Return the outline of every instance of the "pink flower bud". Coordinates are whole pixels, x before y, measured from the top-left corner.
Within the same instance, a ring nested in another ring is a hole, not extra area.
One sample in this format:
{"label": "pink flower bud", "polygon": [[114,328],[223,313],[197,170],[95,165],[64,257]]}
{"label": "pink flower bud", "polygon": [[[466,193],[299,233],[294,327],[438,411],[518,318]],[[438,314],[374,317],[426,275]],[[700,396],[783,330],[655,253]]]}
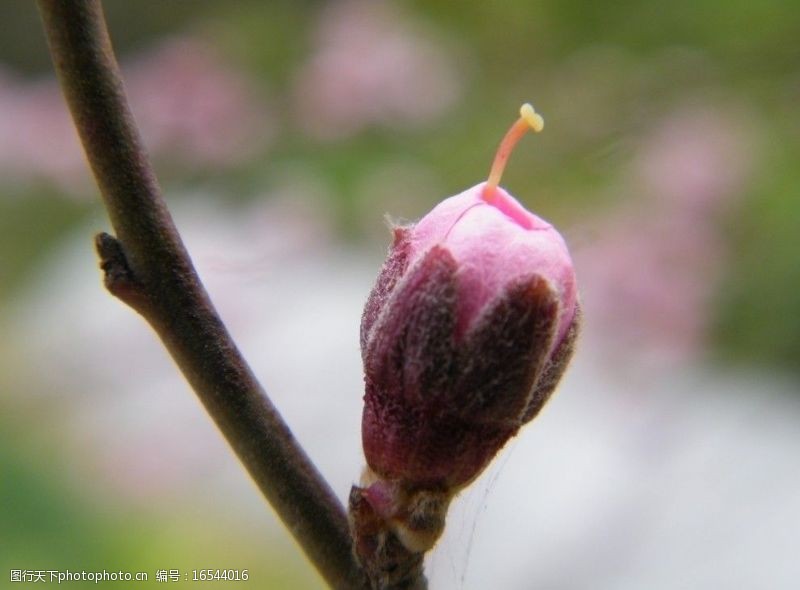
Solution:
{"label": "pink flower bud", "polygon": [[362,349],[366,386],[362,431],[364,449],[369,467],[384,479],[401,480],[424,486],[461,487],[474,478],[521,425],[537,414],[554,387],[538,387],[555,360],[563,364],[559,350],[576,316],[576,287],[573,267],[564,241],[553,227],[525,209],[501,188],[490,202],[483,198],[484,183],[440,203],[414,226],[395,228],[395,241],[362,318]]}
{"label": "pink flower bud", "polygon": [[501,295],[508,284],[536,275],[548,281],[557,294],[560,303],[558,329],[554,345],[562,339],[573,319],[576,301],[576,289],[573,265],[564,240],[552,225],[526,210],[517,200],[501,188],[497,188],[491,200],[484,199],[483,194],[486,184],[482,183],[442,202],[416,224],[411,231],[408,266],[413,267],[433,246],[440,245],[449,251],[459,267],[458,288],[458,332],[461,336],[473,325],[487,304]]}
{"label": "pink flower bud", "polygon": [[[395,536],[409,552],[422,552],[431,547],[444,526],[444,514],[452,495],[475,478],[514,434],[538,413],[553,391],[570,358],[578,324],[578,308],[574,270],[565,242],[553,226],[531,213],[498,185],[499,175],[494,168],[489,180],[443,201],[416,224],[394,228],[394,242],[364,311],[360,330],[366,394],[362,423],[362,442],[369,469],[356,496],[351,496],[351,506],[389,525]],[[501,145],[501,170],[510,150],[508,137],[519,132],[519,122]]]}

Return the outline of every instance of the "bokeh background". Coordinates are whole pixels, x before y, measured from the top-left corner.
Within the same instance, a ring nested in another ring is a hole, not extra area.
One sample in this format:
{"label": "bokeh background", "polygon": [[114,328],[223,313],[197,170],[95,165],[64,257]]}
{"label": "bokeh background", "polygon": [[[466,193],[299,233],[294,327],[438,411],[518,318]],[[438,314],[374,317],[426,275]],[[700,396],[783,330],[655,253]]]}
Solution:
{"label": "bokeh background", "polygon": [[[389,242],[386,219],[417,219],[438,201],[484,179],[496,146],[523,101],[532,101],[546,119],[545,133],[523,140],[502,182],[526,205],[561,228],[574,253],[585,313],[585,330],[575,362],[548,410],[507,447],[486,475],[459,499],[427,568],[433,588],[592,589],[796,588],[800,577],[800,263],[800,11],[795,0],[689,1],[510,0],[506,2],[254,1],[132,2],[108,0],[105,5],[133,107],[178,224],[221,313],[279,408],[342,499],[359,476],[361,380],[358,341],[359,313]],[[154,587],[156,569],[249,569],[250,582],[204,583],[204,587],[320,588],[324,585],[260,496],[144,322],[102,290],[91,235],[109,227],[53,76],[33,2],[0,2],[0,573],[5,587],[11,569],[147,571]]]}

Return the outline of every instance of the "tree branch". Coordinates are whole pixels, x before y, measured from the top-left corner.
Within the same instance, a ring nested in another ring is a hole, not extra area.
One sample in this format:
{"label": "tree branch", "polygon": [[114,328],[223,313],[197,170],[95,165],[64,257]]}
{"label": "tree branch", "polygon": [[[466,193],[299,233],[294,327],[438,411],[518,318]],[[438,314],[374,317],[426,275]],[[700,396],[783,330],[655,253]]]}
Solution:
{"label": "tree branch", "polygon": [[129,109],[99,0],[37,0],[55,68],[117,237],[102,233],[96,240],[108,290],[143,315],[155,330],[208,411],[268,500],[327,582],[335,588],[366,588],[365,579],[353,556],[344,508],[300,447],[255,378],[217,314],[195,270],[165,204]]}

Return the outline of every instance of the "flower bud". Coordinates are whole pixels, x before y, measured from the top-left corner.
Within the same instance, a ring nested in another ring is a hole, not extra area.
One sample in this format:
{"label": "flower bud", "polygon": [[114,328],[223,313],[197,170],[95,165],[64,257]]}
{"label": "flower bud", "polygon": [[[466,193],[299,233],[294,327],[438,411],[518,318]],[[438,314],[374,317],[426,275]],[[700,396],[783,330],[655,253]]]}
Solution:
{"label": "flower bud", "polygon": [[381,477],[452,488],[469,483],[519,427],[537,413],[553,389],[541,392],[538,386],[574,320],[576,305],[575,275],[564,241],[553,227],[527,211],[501,188],[491,204],[482,199],[482,184],[444,201],[414,226],[396,228],[391,252],[364,311],[361,340],[366,386],[362,431],[363,443],[368,465]]}
{"label": "flower bud", "polygon": [[[394,228],[394,242],[365,307],[361,327],[361,346],[365,377],[365,403],[362,420],[362,442],[368,466],[357,501],[363,514],[365,501],[376,518],[383,520],[410,553],[429,550],[441,532],[449,499],[484,469],[501,447],[541,410],[553,391],[570,358],[579,320],[574,270],[565,242],[552,226],[527,210],[497,184],[496,165],[489,180],[443,201],[417,223]],[[507,137],[500,149],[503,165],[510,151]]]}

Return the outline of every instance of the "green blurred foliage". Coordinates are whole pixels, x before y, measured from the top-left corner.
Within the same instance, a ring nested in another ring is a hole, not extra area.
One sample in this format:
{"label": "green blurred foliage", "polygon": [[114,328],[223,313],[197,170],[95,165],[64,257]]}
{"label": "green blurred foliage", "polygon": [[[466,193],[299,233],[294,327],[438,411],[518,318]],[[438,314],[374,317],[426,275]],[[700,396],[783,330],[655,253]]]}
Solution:
{"label": "green blurred foliage", "polygon": [[4,253],[0,258],[0,301],[12,294],[15,288],[24,285],[27,278],[37,272],[37,263],[44,260],[64,235],[73,229],[75,225],[85,220],[91,212],[97,212],[99,208],[98,203],[85,200],[81,201],[65,199],[53,194],[52,191],[28,192],[22,195],[11,195],[11,189],[6,189],[4,198],[0,198],[0,253]]}
{"label": "green blurred foliage", "polygon": [[[192,580],[193,570],[210,569],[248,570],[249,581],[203,580],[203,588],[253,588],[273,589],[322,587],[321,581],[297,554],[285,555],[286,546],[233,528],[220,516],[201,509],[167,501],[148,509],[127,508],[114,498],[105,501],[94,498],[89,484],[77,485],[75,475],[67,473],[41,450],[57,441],[44,441],[39,433],[26,432],[3,418],[0,425],[0,567],[6,581],[12,569],[70,572],[146,572],[148,582],[135,582],[137,588],[164,587],[155,579],[158,570],[180,570],[180,585],[198,584]],[[103,581],[101,585],[113,588],[132,588],[132,582]],[[93,582],[69,582],[74,588],[93,587]],[[35,423],[38,417],[29,415],[27,423]]]}
{"label": "green blurred foliage", "polygon": [[768,160],[760,177],[754,184],[753,197],[746,202],[728,231],[733,254],[726,283],[720,291],[716,331],[722,355],[739,362],[800,370],[800,261],[800,167],[800,142],[794,137],[770,145]]}

